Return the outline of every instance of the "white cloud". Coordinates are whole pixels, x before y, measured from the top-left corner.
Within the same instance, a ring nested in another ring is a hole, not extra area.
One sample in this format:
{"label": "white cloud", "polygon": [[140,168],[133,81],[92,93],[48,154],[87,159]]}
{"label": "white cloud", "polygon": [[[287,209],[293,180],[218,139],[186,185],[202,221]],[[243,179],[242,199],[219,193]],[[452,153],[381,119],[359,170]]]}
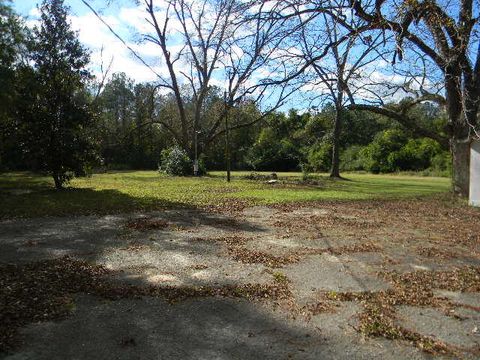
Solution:
{"label": "white cloud", "polygon": [[[117,38],[110,31],[92,12],[81,16],[69,16],[73,29],[78,31],[80,41],[91,51],[91,66],[93,71],[96,75],[100,75],[100,65],[103,61],[105,67],[113,57],[111,73],[118,72],[124,72],[137,82],[155,81],[157,78],[155,74],[137,59],[133,56],[132,52]],[[112,15],[101,17],[108,24],[126,41],[128,41],[128,45],[142,56],[147,57],[159,56],[159,51],[153,43],[138,44],[129,41],[129,34],[124,31],[124,25],[120,19]],[[154,71],[162,72],[162,69],[156,66]]]}
{"label": "white cloud", "polygon": [[[80,16],[70,16],[69,19],[71,21],[73,29],[79,31],[79,38],[81,42],[88,46],[97,47],[100,43],[109,44],[113,40],[118,41],[109,31],[105,25],[100,22],[94,14],[88,14]],[[120,23],[114,16],[106,16],[102,18],[113,28],[117,28]]]}
{"label": "white cloud", "polygon": [[132,27],[136,30],[142,33],[151,33],[153,29],[151,25],[146,21],[146,16],[148,15],[143,7],[139,6],[134,8],[121,8],[118,16],[121,21],[127,25]]}
{"label": "white cloud", "polygon": [[29,12],[28,15],[32,17],[36,18],[40,17],[40,12],[37,7],[33,7]]}

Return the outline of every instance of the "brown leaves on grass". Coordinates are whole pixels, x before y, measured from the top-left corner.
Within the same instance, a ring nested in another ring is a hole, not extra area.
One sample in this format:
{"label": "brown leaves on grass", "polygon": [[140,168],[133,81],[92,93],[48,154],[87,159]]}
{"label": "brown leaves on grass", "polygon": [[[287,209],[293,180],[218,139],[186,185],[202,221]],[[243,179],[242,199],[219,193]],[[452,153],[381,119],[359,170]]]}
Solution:
{"label": "brown leaves on grass", "polygon": [[216,217],[208,218],[210,217],[206,217],[201,221],[202,225],[206,225],[218,227],[233,228],[238,228],[242,226],[244,224],[238,218],[224,217]]}
{"label": "brown leaves on grass", "polygon": [[195,270],[204,270],[208,268],[208,265],[204,264],[197,264],[190,266],[190,269]]}
{"label": "brown leaves on grass", "polygon": [[130,241],[126,247],[124,247],[120,248],[120,250],[132,251],[133,252],[137,251],[141,251],[149,249],[149,246],[138,241]]}
{"label": "brown leaves on grass", "polygon": [[381,273],[380,275],[391,282],[397,287],[406,287],[413,289],[417,292],[425,292],[430,291],[435,288],[453,291],[470,292],[480,292],[480,267],[475,267],[470,266],[453,269],[449,271],[418,271],[401,274],[394,272]]}
{"label": "brown leaves on grass", "polygon": [[381,297],[376,298],[364,303],[364,310],[359,316],[360,326],[358,330],[368,336],[384,337],[392,340],[399,339],[407,341],[426,352],[433,354],[455,354],[455,349],[451,348],[441,341],[422,335],[416,332],[402,327],[397,324],[394,308],[383,302]]}
{"label": "brown leaves on grass", "polygon": [[[211,226],[219,228],[234,229],[238,229],[245,225],[245,223],[237,217],[236,218],[230,217],[213,215],[211,214],[203,216],[203,214],[197,218],[193,217],[193,225],[180,225],[173,222],[169,222],[163,219],[158,219],[147,217],[130,220],[124,225],[127,229],[139,231],[159,230],[180,231],[196,231],[195,227],[200,225]],[[187,214],[184,219],[189,219]]]}
{"label": "brown leaves on grass", "polygon": [[274,268],[279,268],[286,265],[298,262],[300,260],[300,256],[296,253],[292,253],[287,255],[281,256],[276,256],[262,251],[250,250],[244,247],[236,246],[229,246],[228,251],[229,255],[235,260],[247,264],[260,263],[266,266]]}
{"label": "brown leaves on grass", "polygon": [[[401,200],[337,201],[310,202],[277,204],[273,207],[285,213],[280,220],[275,221],[275,226],[293,231],[299,230],[320,231],[332,229],[339,234],[347,234],[354,231],[356,236],[367,234],[371,238],[377,236],[396,241],[404,241],[412,238],[432,243],[436,247],[449,247],[453,244],[461,245],[475,251],[480,247],[480,212],[453,201],[447,202],[441,199],[430,198]],[[324,210],[329,214],[323,215],[301,216],[294,217],[285,215],[303,207],[312,207]]]}
{"label": "brown leaves on grass", "polygon": [[323,313],[329,313],[334,312],[336,308],[335,303],[334,303],[330,301],[319,301],[321,302],[312,303],[308,304],[303,307],[301,311],[308,317],[309,317]]}
{"label": "brown leaves on grass", "polygon": [[336,294],[333,298],[342,301],[360,301],[363,305],[363,311],[358,315],[359,325],[357,330],[367,336],[376,337],[381,337],[392,340],[403,340],[411,342],[413,345],[429,353],[436,354],[454,354],[456,351],[442,342],[420,334],[399,325],[396,319],[396,314],[395,307],[391,304],[398,302],[392,298],[393,293],[389,291],[382,291],[377,293],[354,294],[348,293]]}
{"label": "brown leaves on grass", "polygon": [[331,247],[326,249],[323,251],[335,255],[339,255],[352,253],[371,252],[379,252],[382,248],[378,245],[372,242],[364,242],[362,243],[357,243],[334,248]]}
{"label": "brown leaves on grass", "polygon": [[250,284],[232,285],[226,285],[219,287],[202,286],[196,287],[151,287],[146,289],[147,291],[142,295],[157,296],[163,298],[172,304],[194,297],[207,297],[218,296],[234,298],[243,298],[249,300],[275,300],[284,299],[290,296],[289,289],[283,284],[278,283],[270,284]]}
{"label": "brown leaves on grass", "polygon": [[324,237],[325,233],[338,232],[345,235],[354,236],[357,238],[364,238],[371,232],[381,228],[384,224],[382,219],[373,218],[370,216],[359,216],[346,212],[340,215],[336,213],[342,213],[334,208],[326,210],[326,214],[300,215],[293,216],[285,213],[281,215],[273,222],[273,226],[281,230],[281,237],[288,238],[294,234],[303,234],[304,237],[311,238],[317,238]]}
{"label": "brown leaves on grass", "polygon": [[239,235],[231,235],[229,236],[225,236],[214,238],[206,238],[200,237],[194,238],[191,240],[198,241],[207,241],[220,242],[225,244],[229,246],[238,246],[246,244],[247,242],[252,240],[253,238],[246,237]]}
{"label": "brown leaves on grass", "polygon": [[229,214],[236,214],[242,211],[248,207],[252,206],[256,203],[252,200],[238,199],[233,197],[231,198],[219,199],[215,204],[211,204],[203,206],[202,209],[208,212],[216,213]]}
{"label": "brown leaves on grass", "polygon": [[37,240],[27,240],[26,242],[25,240],[24,246],[28,247],[32,247],[37,246],[42,242],[40,242]]}
{"label": "brown leaves on grass", "polygon": [[283,267],[281,266],[297,262],[301,259],[295,252],[284,256],[276,256],[265,252],[247,249],[245,246],[247,242],[253,240],[253,238],[249,238],[238,235],[233,235],[231,236],[227,236],[216,238],[207,239],[205,238],[196,238],[197,241],[214,241],[223,243],[227,245],[227,250],[230,257],[235,260],[247,264],[260,263],[273,268]]}

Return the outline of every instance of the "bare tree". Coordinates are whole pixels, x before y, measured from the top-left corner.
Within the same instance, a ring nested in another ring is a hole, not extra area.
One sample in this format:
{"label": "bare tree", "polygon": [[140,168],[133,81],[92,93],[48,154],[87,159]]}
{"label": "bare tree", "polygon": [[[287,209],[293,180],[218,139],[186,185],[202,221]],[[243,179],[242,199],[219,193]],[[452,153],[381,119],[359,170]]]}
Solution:
{"label": "bare tree", "polygon": [[[378,95],[375,91],[379,85],[369,76],[375,71],[374,64],[385,55],[385,51],[380,48],[386,40],[379,31],[374,36],[366,34],[349,34],[349,30],[343,25],[338,23],[335,18],[325,13],[307,22],[303,18],[298,20],[303,23],[300,31],[301,49],[302,55],[312,71],[307,72],[311,78],[307,74],[308,87],[315,86],[320,93],[311,97],[311,101],[327,99],[333,103],[335,111],[332,138],[332,164],[330,172],[330,176],[334,178],[340,178],[340,136],[342,131],[343,117],[347,106],[355,104],[355,100],[362,96],[364,102],[371,98],[376,99]],[[361,26],[362,20],[354,17],[344,18],[350,28],[356,28]],[[343,16],[336,11],[331,10],[338,17]],[[323,56],[325,47],[329,48],[328,52]],[[343,37],[345,41],[338,41]]]}
{"label": "bare tree", "polygon": [[[281,72],[280,62],[276,55],[276,45],[283,40],[285,27],[280,26],[285,20],[267,19],[263,14],[265,5],[235,0],[204,0],[200,1],[168,0],[163,8],[156,6],[154,0],[145,0],[147,20],[154,30],[151,34],[144,34],[146,40],[159,46],[167,73],[159,78],[157,88],[164,88],[173,94],[178,112],[178,123],[161,121],[181,146],[195,159],[214,139],[226,131],[222,121],[230,109],[247,97],[267,104],[268,111],[272,111],[282,105],[286,99],[293,91],[287,83],[279,84],[276,89],[267,92],[267,87],[272,86],[261,81],[268,66],[274,67],[277,74]],[[220,87],[225,87],[227,93],[226,100],[227,106],[218,106],[217,114],[207,113],[206,107],[212,99],[213,93]],[[236,124],[233,128],[248,126],[261,118],[257,118],[252,123]]]}
{"label": "bare tree", "polygon": [[93,100],[93,104],[97,101],[100,95],[103,90],[107,80],[110,74],[112,66],[114,61],[114,57],[112,56],[109,61],[107,66],[105,68],[103,52],[104,54],[104,46],[102,45],[100,52],[100,60],[101,58],[100,67],[100,73],[96,77],[95,81],[93,85],[93,93],[94,91]]}
{"label": "bare tree", "polygon": [[[349,109],[366,110],[395,120],[406,128],[411,130],[416,135],[430,138],[438,142],[445,150],[449,150],[449,138],[445,133],[441,132],[435,131],[428,127],[424,127],[420,122],[411,115],[411,111],[419,104],[427,101],[435,104],[444,111],[446,103],[443,95],[444,91],[444,85],[442,79],[436,79],[431,69],[431,65],[425,55],[417,54],[417,58],[412,59],[404,69],[394,68],[392,76],[400,79],[394,80],[386,80],[378,83],[376,98],[369,103],[353,103],[349,105]],[[401,101],[394,102],[385,100],[400,99]]]}
{"label": "bare tree", "polygon": [[[195,159],[205,148],[226,131],[252,125],[280,107],[296,89],[292,84],[293,78],[275,82],[267,81],[286,77],[288,67],[276,50],[291,29],[283,25],[290,20],[265,16],[272,10],[281,5],[265,1],[219,0],[168,0],[164,1],[144,0],[135,1],[145,6],[145,21],[152,27],[142,36],[145,41],[158,45],[162,66],[167,71],[159,71],[150,63],[141,57],[100,15],[86,0],[81,0],[129,50],[134,56],[156,75],[157,81],[150,98],[156,98],[155,92],[162,91],[162,95],[172,96],[175,102],[176,116],[162,117],[156,116],[150,119],[150,123],[161,124],[184,149]],[[243,123],[236,122],[229,130],[222,126],[227,113],[244,101],[263,104],[261,116]],[[221,88],[226,89],[226,97],[221,96]],[[213,107],[215,111],[206,108]]]}

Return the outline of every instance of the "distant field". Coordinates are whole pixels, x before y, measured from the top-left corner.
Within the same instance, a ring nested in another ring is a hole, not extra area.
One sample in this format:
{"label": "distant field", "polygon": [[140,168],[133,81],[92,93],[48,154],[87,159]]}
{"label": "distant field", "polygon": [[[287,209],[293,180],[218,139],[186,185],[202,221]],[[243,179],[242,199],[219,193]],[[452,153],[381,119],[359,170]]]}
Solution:
{"label": "distant field", "polygon": [[235,203],[239,201],[255,204],[269,204],[285,202],[328,200],[362,200],[378,198],[387,199],[424,196],[447,192],[450,188],[450,179],[443,178],[397,175],[345,174],[346,181],[331,180],[324,174],[313,174],[311,183],[302,183],[302,173],[277,173],[280,182],[273,184],[267,184],[263,181],[242,179],[251,172],[234,172],[232,182],[228,184],[224,179],[225,172],[212,172],[207,177],[197,178],[168,177],[155,171],[127,171],[93,175],[91,178],[76,178],[65,191],[54,191],[51,178],[28,173],[12,173],[0,174],[0,218],[79,214],[102,214],[161,209],[167,207],[191,207]]}

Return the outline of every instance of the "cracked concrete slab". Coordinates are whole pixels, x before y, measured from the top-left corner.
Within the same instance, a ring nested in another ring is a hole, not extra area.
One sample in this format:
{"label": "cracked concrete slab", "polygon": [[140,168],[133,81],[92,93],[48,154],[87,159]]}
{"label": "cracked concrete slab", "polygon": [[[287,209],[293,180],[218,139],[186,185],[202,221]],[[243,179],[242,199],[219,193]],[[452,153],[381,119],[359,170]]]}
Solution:
{"label": "cracked concrete slab", "polygon": [[435,289],[434,292],[435,296],[440,297],[445,297],[453,302],[461,305],[465,305],[473,307],[480,308],[480,293],[471,293],[455,291],[449,291],[445,290]]}
{"label": "cracked concrete slab", "polygon": [[462,348],[470,349],[480,346],[480,336],[474,331],[480,324],[473,319],[467,318],[461,320],[451,316],[448,316],[436,309],[432,308],[422,308],[410,306],[400,306],[397,310],[399,322],[402,326],[426,336],[432,337],[446,343]]}
{"label": "cracked concrete slab", "polygon": [[175,305],[169,305],[159,299],[147,298],[135,300],[121,300],[113,302],[105,302],[89,296],[77,296],[73,314],[63,321],[33,324],[24,328],[21,335],[25,344],[19,352],[5,357],[4,360],[123,359],[303,359],[426,359],[425,355],[405,345],[376,342],[358,338],[354,341],[340,332],[328,330],[328,324],[307,323],[289,318],[284,314],[244,301],[218,298],[194,299]]}
{"label": "cracked concrete slab", "polygon": [[168,283],[170,285],[182,286],[191,285],[219,285],[245,283],[253,282],[258,283],[266,283],[271,281],[271,276],[265,272],[265,267],[260,264],[243,264],[222,255],[224,251],[221,244],[209,241],[201,241],[193,239],[177,238],[170,241],[155,241],[148,245],[134,250],[127,248],[117,248],[106,252],[97,258],[96,262],[104,265],[110,269],[123,272],[118,278],[132,282],[139,280],[154,284]]}
{"label": "cracked concrete slab", "polygon": [[283,271],[288,278],[292,280],[293,291],[297,301],[302,304],[316,298],[318,291],[332,291],[339,292],[354,291],[358,292],[383,290],[388,288],[389,284],[366,271],[361,263],[350,262],[349,264],[344,263],[339,256],[328,254],[310,256],[300,263],[287,266]]}
{"label": "cracked concrete slab", "polygon": [[[114,279],[138,285],[179,286],[211,286],[272,283],[272,278],[286,276],[298,306],[315,302],[322,291],[349,292],[377,291],[387,289],[391,285],[375,276],[377,271],[396,270],[403,272],[451,269],[453,265],[479,265],[474,251],[462,248],[473,260],[463,258],[437,260],[417,254],[418,241],[427,237],[421,230],[404,229],[399,225],[389,231],[375,226],[368,237],[363,227],[359,230],[341,224],[356,221],[358,214],[346,214],[336,223],[329,224],[325,232],[309,224],[293,227],[287,232],[277,221],[292,221],[304,217],[329,217],[331,209],[308,207],[284,211],[264,206],[256,206],[245,210],[237,216],[182,209],[120,215],[8,220],[0,221],[0,263],[21,263],[67,255],[105,266],[116,271]],[[292,319],[292,314],[273,310],[273,303],[257,303],[221,298],[193,299],[171,306],[157,298],[127,299],[109,302],[85,295],[75,295],[75,312],[64,320],[32,324],[22,329],[23,343],[16,353],[6,356],[9,360],[26,359],[156,359],[160,358],[231,359],[277,358],[318,359],[425,359],[430,357],[406,342],[364,337],[356,331],[357,315],[362,311],[360,303],[341,303],[334,313],[326,312],[312,316],[309,321],[299,317]],[[433,309],[403,307],[398,310],[403,326],[456,346],[478,347],[480,336],[473,330],[479,327],[479,294],[435,290],[435,296],[446,298],[459,305],[455,310],[456,319]],[[243,245],[249,250],[280,256],[304,248],[319,249],[334,248],[371,241],[380,246],[379,252],[308,255],[302,256],[297,263],[274,269],[259,263],[242,263],[231,258],[223,237],[248,239]],[[141,231],[126,227],[127,222],[144,218],[165,220],[168,227]],[[377,221],[365,214],[360,225]],[[440,238],[440,234],[433,233],[432,237]]]}

